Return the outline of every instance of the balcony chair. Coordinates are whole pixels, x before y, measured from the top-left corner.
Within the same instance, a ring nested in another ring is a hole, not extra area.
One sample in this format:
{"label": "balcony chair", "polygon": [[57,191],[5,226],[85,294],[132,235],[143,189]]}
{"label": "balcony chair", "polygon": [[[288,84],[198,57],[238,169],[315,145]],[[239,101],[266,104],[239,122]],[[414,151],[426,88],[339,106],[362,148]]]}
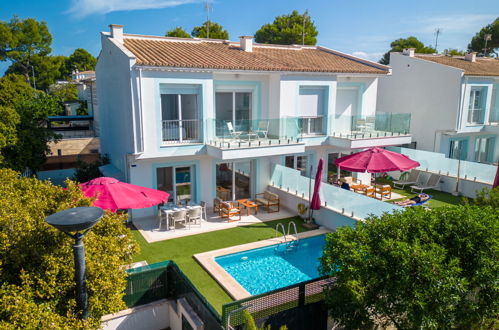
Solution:
{"label": "balcony chair", "polygon": [[190,230],[191,225],[199,225],[199,227],[201,227],[201,223],[203,210],[202,207],[194,207],[196,208],[189,209],[187,212],[187,219],[186,223],[188,224]]}
{"label": "balcony chair", "polygon": [[432,189],[437,189],[439,188],[441,176],[437,174],[431,174],[429,178],[427,180],[425,184],[411,186],[411,191],[414,192],[419,191],[419,193],[421,193],[425,190]]}
{"label": "balcony chair", "polygon": [[236,131],[233,126],[232,122],[228,121],[230,122],[227,122],[227,127],[230,135],[232,139],[237,140],[239,140],[241,135],[242,134],[245,132],[241,131]]}
{"label": "balcony chair", "polygon": [[[278,195],[269,191],[265,191],[262,193],[256,194],[256,198],[255,200],[257,204],[262,206],[266,208],[268,213],[279,212],[280,210],[280,200]],[[277,209],[274,208],[277,207]]]}
{"label": "balcony chair", "polygon": [[257,136],[263,135],[264,140],[265,139],[269,138],[268,137],[269,121],[268,120],[264,121],[259,121],[258,126],[258,128],[253,132],[257,134]]}
{"label": "balcony chair", "polygon": [[394,187],[397,188],[402,189],[406,186],[405,185],[413,184],[417,184],[419,182],[419,178],[421,173],[419,170],[413,169],[409,174],[406,180],[402,180],[394,181]]}
{"label": "balcony chair", "polygon": [[228,220],[227,221],[227,222],[240,221],[241,219],[241,209],[238,207],[229,202],[222,202],[221,205],[221,217]]}

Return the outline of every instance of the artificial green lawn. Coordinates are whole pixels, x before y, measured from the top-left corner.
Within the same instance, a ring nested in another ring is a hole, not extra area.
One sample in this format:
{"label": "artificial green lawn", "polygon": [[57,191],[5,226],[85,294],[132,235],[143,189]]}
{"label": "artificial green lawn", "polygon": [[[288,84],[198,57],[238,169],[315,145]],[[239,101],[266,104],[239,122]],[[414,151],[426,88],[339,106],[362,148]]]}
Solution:
{"label": "artificial green lawn", "polygon": [[[455,196],[449,193],[433,190],[426,190],[425,193],[432,195],[432,199],[429,200],[427,204],[431,208],[446,206],[451,206],[456,205],[463,204],[464,200],[464,197]],[[411,192],[410,186],[407,186],[403,189],[399,189],[393,188],[393,182],[390,180],[382,178],[377,178],[376,181],[378,183],[390,184],[392,187],[392,192],[394,192],[409,198],[416,196],[418,193]],[[391,203],[402,200],[404,199],[398,199],[389,201]]]}
{"label": "artificial green lawn", "polygon": [[299,217],[295,217],[227,229],[158,242],[152,243],[147,243],[138,230],[133,230],[133,234],[141,249],[140,253],[134,256],[134,262],[146,260],[149,264],[166,260],[173,260],[216,310],[221,313],[222,304],[232,301],[228,294],[217,283],[197,262],[193,257],[194,254],[252,242],[272,238],[276,235],[275,227],[277,223],[283,223],[286,228],[288,222],[293,220],[296,223],[298,232],[308,231],[302,225],[303,221]]}

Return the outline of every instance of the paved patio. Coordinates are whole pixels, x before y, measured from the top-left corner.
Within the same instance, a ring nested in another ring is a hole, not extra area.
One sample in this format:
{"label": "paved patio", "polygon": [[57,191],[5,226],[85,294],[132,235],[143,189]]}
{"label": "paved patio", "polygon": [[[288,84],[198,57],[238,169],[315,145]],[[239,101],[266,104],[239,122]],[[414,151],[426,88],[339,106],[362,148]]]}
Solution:
{"label": "paved patio", "polygon": [[177,224],[176,229],[172,230],[159,229],[159,224],[157,216],[142,217],[132,220],[133,223],[147,242],[150,243],[203,233],[231,228],[235,227],[276,220],[296,216],[296,212],[286,209],[281,206],[280,212],[268,213],[263,209],[259,209],[258,215],[254,215],[252,210],[251,215],[247,216],[245,208],[240,221],[228,222],[224,219],[213,213],[212,207],[207,209],[207,219],[202,218],[201,225],[186,227],[182,224]]}

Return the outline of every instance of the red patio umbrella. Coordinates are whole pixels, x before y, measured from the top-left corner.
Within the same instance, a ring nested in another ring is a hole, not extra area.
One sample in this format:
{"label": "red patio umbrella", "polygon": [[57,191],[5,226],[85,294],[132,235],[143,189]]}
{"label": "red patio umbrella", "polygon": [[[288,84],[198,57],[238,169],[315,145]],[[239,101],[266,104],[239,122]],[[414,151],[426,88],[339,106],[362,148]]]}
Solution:
{"label": "red patio umbrella", "polygon": [[406,171],[420,166],[419,162],[412,160],[407,156],[402,154],[386,150],[382,148],[373,147],[366,150],[339,158],[335,162],[340,168],[348,171],[357,172],[382,173],[392,171]]}
{"label": "red patio umbrella", "polygon": [[115,212],[118,209],[130,209],[147,208],[159,204],[164,201],[167,202],[169,194],[165,192],[135,185],[122,182],[114,178],[106,177],[99,177],[80,185],[83,192],[86,197],[92,197],[97,196],[97,198],[92,205]]}
{"label": "red patio umbrella", "polygon": [[310,217],[310,221],[312,221],[313,211],[314,210],[319,210],[321,206],[321,202],[319,194],[323,171],[324,163],[323,159],[321,158],[318,163],[315,179],[313,196],[310,203],[310,211],[311,209]]}

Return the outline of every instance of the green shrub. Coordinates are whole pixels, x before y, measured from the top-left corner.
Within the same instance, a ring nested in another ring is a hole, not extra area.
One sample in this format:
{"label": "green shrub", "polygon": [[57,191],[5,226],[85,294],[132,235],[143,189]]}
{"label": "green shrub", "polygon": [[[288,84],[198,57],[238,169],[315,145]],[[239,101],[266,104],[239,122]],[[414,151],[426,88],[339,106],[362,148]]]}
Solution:
{"label": "green shrub", "polygon": [[0,169],[0,281],[0,328],[59,329],[99,328],[100,316],[126,308],[122,299],[126,283],[126,274],[121,267],[131,262],[132,254],[136,252],[137,247],[129,229],[124,226],[122,216],[106,212],[104,216],[84,238],[85,245],[90,318],[85,324],[77,318],[78,313],[75,301],[74,260],[72,248],[73,240],[44,221],[45,217],[60,210],[80,206],[90,206],[91,200],[84,197],[75,182],[67,181],[67,189],[56,186],[47,181],[40,181],[36,179],[19,177],[19,173],[8,169]]}

